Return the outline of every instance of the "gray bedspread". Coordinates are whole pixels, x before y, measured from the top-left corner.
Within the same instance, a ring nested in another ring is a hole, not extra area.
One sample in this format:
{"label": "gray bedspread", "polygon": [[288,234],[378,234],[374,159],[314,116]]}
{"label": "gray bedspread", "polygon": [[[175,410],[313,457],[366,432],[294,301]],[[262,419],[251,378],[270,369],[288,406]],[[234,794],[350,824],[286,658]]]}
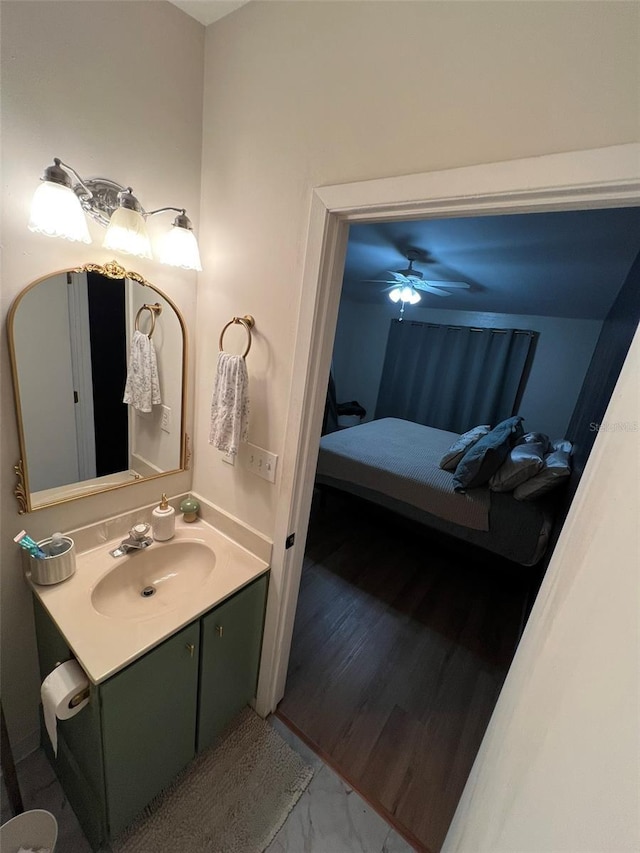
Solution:
{"label": "gray bedspread", "polygon": [[439,468],[439,461],[445,452],[459,436],[453,433],[394,418],[384,418],[326,435],[321,438],[317,473],[321,476],[349,482],[370,490],[374,490],[452,523],[477,531],[489,531],[490,494],[487,488],[470,490],[465,494],[455,493],[453,487],[453,474]]}
{"label": "gray bedspread", "polygon": [[452,492],[453,474],[438,469],[439,458],[458,436],[451,433],[397,419],[382,419],[325,436],[321,440],[316,481],[356,495],[457,539],[482,548],[525,566],[535,565],[542,557],[548,544],[552,521],[551,512],[545,501],[516,501],[510,493],[494,493],[483,487],[461,495]]}

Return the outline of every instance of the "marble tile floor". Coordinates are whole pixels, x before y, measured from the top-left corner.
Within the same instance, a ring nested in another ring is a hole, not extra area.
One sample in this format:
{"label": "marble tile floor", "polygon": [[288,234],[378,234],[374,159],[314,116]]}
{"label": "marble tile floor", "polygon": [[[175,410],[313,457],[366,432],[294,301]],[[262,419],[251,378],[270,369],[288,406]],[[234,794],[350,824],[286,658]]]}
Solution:
{"label": "marble tile floor", "polygon": [[410,853],[414,849],[381,817],[307,746],[277,718],[271,717],[270,722],[288,744],[302,756],[303,760],[315,769],[314,777],[265,853]]}
{"label": "marble tile floor", "polygon": [[[300,754],[315,770],[314,778],[267,849],[264,853],[409,853],[413,850],[357,793],[353,791],[278,719],[271,717],[270,722],[288,744]],[[37,750],[18,764],[17,771],[25,809],[42,808],[52,812],[58,821],[59,831],[55,853],[91,853],[91,849],[43,751]],[[5,788],[2,783],[0,794],[0,821],[5,822],[12,816]]]}
{"label": "marble tile floor", "polygon": [[[44,809],[52,813],[58,822],[58,840],[55,849],[56,853],[91,853],[91,848],[86,839],[73,811],[68,803],[52,768],[42,749],[38,749],[17,764],[18,781],[25,810],[36,808]],[[0,815],[3,823],[9,820],[12,815],[4,784],[3,783],[0,804]]]}

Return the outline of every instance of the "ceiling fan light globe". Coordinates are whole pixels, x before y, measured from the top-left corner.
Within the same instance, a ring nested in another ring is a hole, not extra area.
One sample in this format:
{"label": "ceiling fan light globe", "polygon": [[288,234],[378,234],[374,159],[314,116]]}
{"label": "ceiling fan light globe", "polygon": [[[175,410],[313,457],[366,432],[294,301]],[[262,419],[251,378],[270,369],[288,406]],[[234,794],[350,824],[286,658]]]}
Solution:
{"label": "ceiling fan light globe", "polygon": [[401,291],[400,298],[404,303],[408,302],[413,304],[413,296],[415,292],[412,286],[404,286]]}
{"label": "ceiling fan light globe", "polygon": [[395,303],[399,302],[401,297],[401,288],[395,288],[390,291],[388,295],[390,300]]}
{"label": "ceiling fan light globe", "polygon": [[413,305],[417,304],[421,299],[421,296],[414,290],[410,299],[409,300],[410,304]]}

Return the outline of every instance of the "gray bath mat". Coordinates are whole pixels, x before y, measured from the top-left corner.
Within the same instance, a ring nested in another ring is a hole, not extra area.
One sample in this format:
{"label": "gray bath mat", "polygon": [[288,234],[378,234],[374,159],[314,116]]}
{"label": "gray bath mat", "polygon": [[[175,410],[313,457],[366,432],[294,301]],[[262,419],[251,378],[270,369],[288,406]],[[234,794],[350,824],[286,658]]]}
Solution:
{"label": "gray bath mat", "polygon": [[173,853],[191,851],[199,853],[261,853],[268,846],[312,778],[313,772],[269,724],[247,707],[219,744],[196,758],[167,790],[153,801],[142,816],[111,845],[114,853]]}

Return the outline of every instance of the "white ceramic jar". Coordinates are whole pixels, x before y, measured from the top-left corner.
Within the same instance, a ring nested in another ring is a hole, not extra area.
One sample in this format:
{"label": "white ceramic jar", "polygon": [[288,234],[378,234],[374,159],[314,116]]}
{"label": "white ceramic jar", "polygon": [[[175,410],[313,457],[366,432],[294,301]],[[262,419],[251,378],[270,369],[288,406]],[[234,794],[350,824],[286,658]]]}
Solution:
{"label": "white ceramic jar", "polygon": [[152,526],[153,538],[157,541],[165,541],[171,539],[175,534],[175,509],[168,504],[167,496],[163,493],[161,503],[152,511]]}

